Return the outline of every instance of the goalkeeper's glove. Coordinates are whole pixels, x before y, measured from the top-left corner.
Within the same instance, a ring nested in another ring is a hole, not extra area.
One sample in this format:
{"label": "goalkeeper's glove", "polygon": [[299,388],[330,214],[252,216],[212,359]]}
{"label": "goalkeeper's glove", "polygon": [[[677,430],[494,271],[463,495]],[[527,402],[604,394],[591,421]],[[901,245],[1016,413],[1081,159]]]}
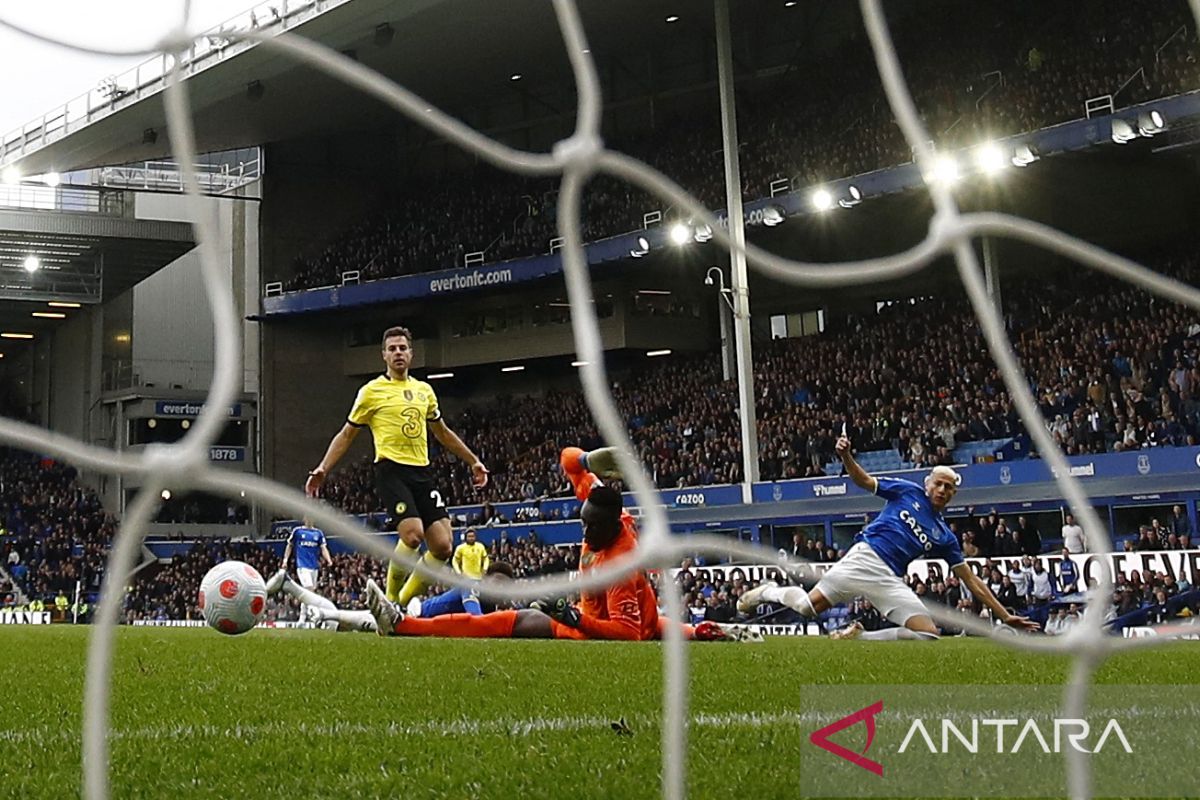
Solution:
{"label": "goalkeeper's glove", "polygon": [[544,613],[559,622],[573,628],[578,628],[581,622],[581,613],[577,607],[572,604],[564,597],[535,600],[530,607]]}
{"label": "goalkeeper's glove", "polygon": [[622,477],[617,457],[617,447],[603,447],[584,453],[581,457],[581,464],[587,470],[592,472],[605,479],[618,479]]}

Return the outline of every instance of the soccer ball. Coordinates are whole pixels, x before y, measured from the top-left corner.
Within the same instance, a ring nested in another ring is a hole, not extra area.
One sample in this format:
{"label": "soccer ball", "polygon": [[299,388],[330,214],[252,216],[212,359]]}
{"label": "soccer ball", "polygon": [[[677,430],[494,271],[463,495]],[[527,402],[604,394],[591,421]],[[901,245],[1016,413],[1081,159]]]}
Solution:
{"label": "soccer ball", "polygon": [[244,633],[254,627],[262,618],[266,605],[266,588],[262,577],[256,569],[242,561],[230,560],[218,564],[208,571],[200,585],[198,602],[206,621],[210,626],[223,633],[233,635]]}

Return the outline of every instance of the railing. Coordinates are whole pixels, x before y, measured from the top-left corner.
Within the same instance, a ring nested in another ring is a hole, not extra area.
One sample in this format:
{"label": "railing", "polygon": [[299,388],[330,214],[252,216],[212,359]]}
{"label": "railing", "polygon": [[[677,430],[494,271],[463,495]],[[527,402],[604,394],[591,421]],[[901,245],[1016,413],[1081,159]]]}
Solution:
{"label": "railing", "polygon": [[[51,143],[74,131],[163,90],[166,78],[174,64],[174,56],[161,54],[127,71],[101,80],[95,89],[74,98],[0,137],[0,162],[6,162]],[[198,38],[181,59],[181,74],[188,77],[258,45],[250,41],[232,41],[232,36],[243,31],[279,33],[295,27],[324,12],[342,5],[352,0],[267,0],[225,22]]]}
{"label": "railing", "polygon": [[39,186],[34,184],[17,184],[13,185],[0,185],[0,207],[61,212],[90,213],[123,216],[126,210],[125,193],[84,188]]}
{"label": "railing", "polygon": [[341,273],[341,286],[356,285],[360,282],[360,270],[349,270]]}
{"label": "railing", "polygon": [[278,281],[265,284],[264,289],[264,296],[269,297],[281,295],[283,294],[283,282]]}
{"label": "railing", "polygon": [[1085,114],[1087,119],[1091,119],[1095,115],[1106,115],[1114,113],[1113,95],[1102,95],[1085,100]]}
{"label": "railing", "polygon": [[464,266],[468,267],[476,265],[482,265],[485,259],[485,255],[484,251],[475,251],[464,255]]}
{"label": "railing", "polygon": [[643,228],[648,229],[653,224],[659,223],[662,221],[663,215],[661,211],[654,211],[648,212],[643,215]]}
{"label": "railing", "polygon": [[1186,35],[1187,31],[1186,25],[1180,25],[1155,51],[1155,64],[1160,63],[1161,53],[1177,38],[1183,39]]}
{"label": "railing", "polygon": [[998,70],[994,70],[983,74],[980,77],[985,79],[994,76],[995,80],[984,91],[977,99],[975,104],[976,110],[980,110],[982,104],[986,98],[999,88],[1005,85],[1004,77],[1002,72]]}
{"label": "railing", "polygon": [[1111,96],[1114,103],[1119,94],[1125,89],[1140,75],[1142,79],[1143,87],[1148,90],[1150,85],[1146,75],[1144,67],[1140,67],[1124,81]]}
{"label": "railing", "polygon": [[[182,174],[178,164],[173,161],[149,161],[133,164],[100,168],[97,179],[101,185],[162,191],[182,191]],[[251,183],[260,177],[260,161],[256,158],[250,161],[233,164],[197,164],[193,166],[201,191],[208,194],[224,194]]]}

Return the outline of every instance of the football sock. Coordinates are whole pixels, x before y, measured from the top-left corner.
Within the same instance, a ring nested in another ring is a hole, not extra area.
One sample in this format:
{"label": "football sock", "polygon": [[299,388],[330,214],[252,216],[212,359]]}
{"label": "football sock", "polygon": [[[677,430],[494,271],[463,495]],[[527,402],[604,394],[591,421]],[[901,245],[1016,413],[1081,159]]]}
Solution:
{"label": "football sock", "polygon": [[377,627],[373,617],[368,610],[324,610],[323,615],[326,620],[333,620],[337,622],[337,631],[358,631],[375,632]]}
{"label": "football sock", "polygon": [[906,628],[895,627],[876,631],[869,631],[861,633],[857,638],[864,640],[881,641],[910,640],[926,640],[931,641],[936,640],[940,637],[930,633],[913,631]]}
{"label": "football sock", "polygon": [[768,602],[786,605],[807,618],[814,618],[818,615],[813,608],[807,592],[801,587],[785,586],[783,587],[772,587],[765,589],[762,593],[762,599]]}
{"label": "football sock", "polygon": [[417,636],[434,636],[464,638],[510,638],[517,618],[517,610],[505,610],[482,615],[452,614],[426,618],[406,616],[395,624],[394,633],[398,635]]}
{"label": "football sock", "polygon": [[[412,598],[422,593],[429,586],[429,581],[418,573],[414,571],[403,585],[395,601],[402,607],[406,606]],[[446,561],[433,556],[430,552],[426,551],[422,558],[422,562],[427,566],[436,568],[445,565]],[[389,593],[391,584],[389,573]]]}
{"label": "football sock", "polygon": [[[408,568],[399,566],[389,561],[387,573],[386,590],[386,596],[389,601],[396,602],[403,586],[410,573]],[[402,539],[398,539],[395,548],[395,552],[400,555],[415,558],[419,548],[410,547]]]}

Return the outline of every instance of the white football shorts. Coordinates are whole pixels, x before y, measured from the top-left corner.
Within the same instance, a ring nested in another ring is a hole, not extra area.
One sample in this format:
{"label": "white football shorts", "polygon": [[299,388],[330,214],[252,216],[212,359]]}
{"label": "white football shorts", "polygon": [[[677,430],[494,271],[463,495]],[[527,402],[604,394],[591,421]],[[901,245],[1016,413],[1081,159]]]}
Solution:
{"label": "white football shorts", "polygon": [[871,547],[864,542],[858,542],[825,574],[815,588],[833,605],[845,603],[857,596],[864,596],[892,623],[902,627],[912,616],[929,614],[915,593],[894,573]]}
{"label": "white football shorts", "polygon": [[314,590],[317,584],[318,570],[316,569],[297,568],[297,575],[299,583],[304,589]]}

